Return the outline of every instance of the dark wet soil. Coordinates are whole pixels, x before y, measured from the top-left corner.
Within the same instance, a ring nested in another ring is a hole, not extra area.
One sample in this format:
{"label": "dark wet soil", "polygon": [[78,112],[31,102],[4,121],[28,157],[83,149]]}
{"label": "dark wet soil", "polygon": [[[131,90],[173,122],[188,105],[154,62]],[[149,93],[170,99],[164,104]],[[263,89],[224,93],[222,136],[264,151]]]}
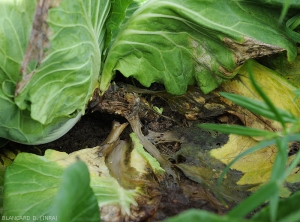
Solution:
{"label": "dark wet soil", "polygon": [[88,113],[82,117],[80,121],[66,134],[58,140],[46,144],[33,146],[24,145],[12,142],[10,142],[4,147],[18,149],[22,151],[39,152],[38,154],[43,154],[45,150],[49,149],[53,149],[59,151],[70,153],[84,148],[91,148],[100,145],[105,139],[109,133],[111,129],[112,121],[114,120],[124,121],[126,120],[118,116],[114,116],[109,114],[94,112],[96,113]]}
{"label": "dark wet soil", "polygon": [[[126,119],[120,116],[106,113],[101,113],[97,111],[93,112],[88,111],[74,127],[69,132],[59,139],[53,142],[47,144],[32,146],[25,145],[9,142],[4,148],[12,150],[19,150],[22,152],[29,152],[41,155],[43,155],[45,150],[52,149],[69,153],[82,149],[98,146],[105,140],[111,129],[112,123],[115,120],[121,123],[126,122]],[[163,219],[177,214],[185,210],[192,208],[202,209],[223,214],[225,212],[223,207],[214,205],[211,199],[214,198],[211,194],[197,183],[192,181],[187,178],[180,172],[178,172],[180,176],[180,182],[185,188],[188,187],[194,192],[188,197],[184,194],[182,187],[177,184],[170,178],[165,181],[166,185],[163,185],[162,195],[160,203],[156,213],[152,221],[162,220]],[[164,132],[179,124],[186,125],[187,121],[184,116],[171,110],[164,101],[159,99],[157,100],[152,100],[151,103],[164,108],[164,116],[161,116],[150,122],[142,120],[144,134],[146,134],[148,130],[159,132]],[[176,142],[172,143],[173,142],[159,145],[158,148],[162,153],[167,154],[173,153],[180,149],[180,144]],[[131,131],[130,127],[127,127],[121,135],[121,139],[126,139]],[[151,100],[150,96],[148,99]]]}

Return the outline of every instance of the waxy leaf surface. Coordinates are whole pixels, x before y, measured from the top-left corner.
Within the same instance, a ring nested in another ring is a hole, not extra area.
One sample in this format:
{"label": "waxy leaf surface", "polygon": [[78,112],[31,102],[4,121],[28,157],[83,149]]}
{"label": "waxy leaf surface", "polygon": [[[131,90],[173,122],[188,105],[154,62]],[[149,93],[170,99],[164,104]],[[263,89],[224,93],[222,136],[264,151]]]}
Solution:
{"label": "waxy leaf surface", "polygon": [[287,50],[288,60],[293,60],[296,55],[296,47],[294,42],[287,37],[284,26],[278,24],[281,10],[247,1],[221,1],[217,3],[210,1],[197,1],[189,0],[185,1],[175,0],[150,0],[134,12],[117,36],[108,53],[101,77],[100,89],[103,93],[108,87],[116,71],[120,71],[125,77],[134,77],[144,85],[149,86],[153,82],[163,83],[168,91],[173,94],[183,94],[186,90],[188,85],[195,83],[206,93],[218,87],[224,80],[232,78],[236,73],[240,65],[249,58],[254,58]]}

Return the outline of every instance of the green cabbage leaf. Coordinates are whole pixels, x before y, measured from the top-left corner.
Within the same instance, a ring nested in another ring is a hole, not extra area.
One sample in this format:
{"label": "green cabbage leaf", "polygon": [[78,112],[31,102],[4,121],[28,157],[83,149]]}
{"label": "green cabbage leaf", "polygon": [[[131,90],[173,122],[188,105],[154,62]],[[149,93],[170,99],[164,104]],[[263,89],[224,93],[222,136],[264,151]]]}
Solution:
{"label": "green cabbage leaf", "polygon": [[0,137],[26,144],[43,143],[51,141],[63,135],[75,124],[84,112],[93,92],[99,85],[98,79],[100,71],[105,34],[105,22],[110,11],[111,4],[109,0],[86,1],[82,0],[42,1],[25,0],[10,1],[0,0],[0,6],[0,100]]}
{"label": "green cabbage leaf", "polygon": [[[146,209],[153,207],[157,207],[159,196],[150,197],[146,190],[151,187],[157,189],[159,185],[152,175],[158,175],[164,172],[155,159],[146,152],[140,143],[135,134],[131,134],[131,141],[119,140],[114,144],[114,148],[112,152],[106,156],[99,155],[101,147],[88,148],[77,151],[70,154],[48,149],[43,156],[27,153],[20,153],[11,165],[7,167],[5,174],[4,185],[4,192],[1,196],[3,200],[3,218],[24,217],[35,218],[39,221],[48,216],[56,217],[57,221],[99,221],[99,211],[101,211],[101,221],[112,221],[112,217],[120,217],[117,221],[123,221],[122,219],[128,216],[131,218],[138,217],[143,214]],[[117,208],[119,214],[113,214]]]}
{"label": "green cabbage leaf", "polygon": [[278,22],[284,2],[279,0],[273,1],[221,1],[216,4],[212,1],[176,0],[94,0],[55,0],[51,1],[19,0],[12,1],[0,0],[0,138],[26,144],[40,144],[55,140],[71,129],[85,112],[87,105],[95,91],[100,89],[100,94],[104,93],[117,72],[136,79],[146,87],[155,82],[164,84],[167,91],[172,94],[183,94],[189,85],[196,83],[204,93],[208,93],[226,80],[233,78],[246,60],[285,51],[289,62],[294,60],[297,54],[296,42],[298,37],[286,22],[294,19],[300,4],[294,0],[283,24]]}
{"label": "green cabbage leaf", "polygon": [[149,0],[133,13],[116,37],[108,53],[101,77],[100,90],[104,93],[117,71],[121,73],[126,77],[133,77],[146,87],[150,86],[153,82],[163,83],[170,94],[183,94],[189,85],[197,83],[203,92],[207,93],[219,86],[223,81],[231,78],[236,74],[239,67],[248,59],[276,53],[286,50],[289,62],[293,60],[297,53],[295,42],[289,38],[286,28],[278,22],[282,8],[270,7],[269,3],[263,5],[254,1],[218,1],[217,5],[214,1],[206,0],[202,1],[188,0],[184,1],[178,0]]}

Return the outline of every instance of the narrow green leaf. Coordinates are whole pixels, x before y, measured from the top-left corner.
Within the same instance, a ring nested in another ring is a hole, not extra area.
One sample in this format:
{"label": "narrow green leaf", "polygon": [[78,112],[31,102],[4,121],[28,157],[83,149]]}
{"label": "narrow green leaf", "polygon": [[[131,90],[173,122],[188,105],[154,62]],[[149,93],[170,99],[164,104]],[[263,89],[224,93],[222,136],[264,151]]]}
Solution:
{"label": "narrow green leaf", "polygon": [[269,198],[270,202],[269,200],[270,212],[270,218],[271,222],[275,222],[276,221],[277,213],[279,202],[279,189],[275,191],[274,191],[273,195]]}
{"label": "narrow green leaf", "polygon": [[[278,122],[278,118],[274,113],[268,106],[266,103],[243,96],[229,93],[221,92],[220,95],[245,108],[252,112],[260,115],[273,120],[277,120]],[[284,110],[276,108],[277,112],[283,117],[284,122],[288,122],[290,123],[297,122],[297,118],[288,112]]]}
{"label": "narrow green leaf", "polygon": [[287,162],[288,150],[287,136],[283,136],[285,137],[280,137],[276,138],[276,144],[278,152],[277,153],[275,161],[273,167],[272,171],[271,180],[278,181],[283,181],[284,179],[284,174],[286,167]]}
{"label": "narrow green leaf", "polygon": [[291,24],[290,27],[291,30],[293,30],[297,28],[300,24],[300,14],[298,14],[296,15],[290,19],[289,19]]}
{"label": "narrow green leaf", "polygon": [[253,210],[258,207],[270,198],[275,193],[279,190],[279,186],[274,182],[269,182],[261,188],[246,199],[241,202],[234,208],[228,213],[228,216],[233,217],[237,217],[241,218],[245,216]]}
{"label": "narrow green leaf", "polygon": [[291,0],[285,0],[283,6],[279,20],[279,23],[282,23],[284,19],[285,18],[287,13],[290,6]]}
{"label": "narrow green leaf", "polygon": [[[279,137],[277,138],[276,139],[276,143],[278,151],[276,157],[272,170],[271,178],[270,181],[274,182],[282,186],[284,180],[285,172],[287,161],[288,150],[287,137]],[[279,190],[276,191],[270,199],[270,204],[269,202],[270,208],[270,218],[272,222],[276,221],[277,213],[279,202]]]}
{"label": "narrow green leaf", "polygon": [[165,222],[180,222],[185,221],[194,222],[198,221],[213,222],[240,222],[244,221],[239,218],[239,219],[225,215],[223,216],[218,215],[207,211],[201,210],[191,209],[193,210],[189,210],[178,215],[167,219]]}
{"label": "narrow green leaf", "polygon": [[300,95],[300,89],[298,89],[294,91],[295,95],[296,95],[293,101],[294,102],[297,100]]}
{"label": "narrow green leaf", "polygon": [[[292,213],[286,217],[280,220],[277,221],[280,222],[299,222],[300,215],[300,211],[298,211],[300,210],[296,211],[293,213]],[[297,205],[298,205],[299,202],[298,202],[296,203],[294,204]]]}
{"label": "narrow green leaf", "polygon": [[300,132],[296,132],[298,133],[291,134],[287,136],[288,142],[295,141],[300,141]]}
{"label": "narrow green leaf", "polygon": [[283,128],[285,128],[285,122],[282,115],[280,113],[278,108],[276,108],[272,101],[269,98],[263,91],[262,89],[257,83],[254,78],[252,66],[252,61],[250,61],[247,63],[247,67],[249,75],[250,80],[252,84],[252,85],[256,91],[261,97],[269,108],[270,111],[275,115],[276,119],[276,120],[280,122]]}
{"label": "narrow green leaf", "polygon": [[[264,140],[258,143],[254,146],[248,149],[237,156],[226,166],[218,179],[218,187],[220,188],[222,181],[224,177],[232,165],[238,160],[243,157],[247,155],[255,152],[265,147],[270,146],[276,144],[276,139],[271,139],[269,140]],[[288,176],[292,171],[297,165],[300,160],[300,153],[298,153],[295,158],[294,160],[288,169],[289,169],[288,174],[286,170],[286,175],[284,176]],[[286,137],[288,142],[295,141],[299,141],[300,139],[300,133],[297,133],[289,135]]]}
{"label": "narrow green leaf", "polygon": [[292,8],[300,8],[300,4],[299,0],[256,0],[254,1],[261,4],[265,4],[265,6],[279,7],[281,10],[283,7]]}
{"label": "narrow green leaf", "polygon": [[[223,181],[224,177],[229,170],[232,165],[238,160],[243,157],[247,155],[255,152],[261,149],[274,144],[276,143],[276,139],[271,139],[269,140],[264,140],[258,143],[254,146],[248,149],[237,156],[226,166],[218,179],[218,190],[220,190],[222,181]],[[220,199],[223,200],[223,199],[220,194],[218,194]]]}
{"label": "narrow green leaf", "polygon": [[[300,191],[297,191],[297,192],[293,194],[289,197],[285,199],[281,199],[279,202],[279,205],[277,213],[277,221],[284,222],[290,222],[299,221],[300,215],[299,205]],[[268,221],[271,219],[269,218],[270,212],[270,207],[268,206],[261,210],[253,216],[251,221],[256,221],[254,222],[263,221]]]}
{"label": "narrow green leaf", "polygon": [[298,27],[300,23],[300,14],[298,14],[288,20],[286,23],[286,31],[289,37],[294,40],[294,41],[299,43],[300,41],[300,34],[297,32],[293,30]]}
{"label": "narrow green leaf", "polygon": [[84,221],[89,222],[87,221],[95,222],[100,221],[99,209],[97,199],[92,190],[90,186],[90,178],[88,169],[85,163],[81,161],[78,161],[65,169],[62,177],[62,181],[57,194],[54,201],[52,211],[48,214],[51,216],[57,216],[59,221],[78,222]]}
{"label": "narrow green leaf", "polygon": [[269,131],[256,129],[243,126],[233,125],[215,124],[199,124],[198,126],[201,128],[206,129],[215,130],[219,132],[231,134],[235,134],[244,136],[255,137],[267,137],[276,136],[277,134],[273,132]]}

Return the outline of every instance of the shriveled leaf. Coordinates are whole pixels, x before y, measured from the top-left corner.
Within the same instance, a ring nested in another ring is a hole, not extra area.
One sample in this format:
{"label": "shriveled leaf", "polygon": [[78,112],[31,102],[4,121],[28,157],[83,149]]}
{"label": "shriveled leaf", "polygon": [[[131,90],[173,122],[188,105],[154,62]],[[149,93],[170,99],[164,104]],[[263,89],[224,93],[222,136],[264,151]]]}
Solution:
{"label": "shriveled leaf", "polygon": [[[253,88],[250,81],[246,63],[240,70],[238,74],[232,79],[225,82],[216,90],[206,95],[196,87],[190,86],[185,94],[178,96],[160,92],[156,95],[167,101],[171,109],[185,115],[187,119],[194,120],[223,115],[221,114],[229,113],[239,118],[245,126],[261,130],[278,131],[282,128],[281,124],[275,121],[277,118],[267,105],[263,101]],[[274,71],[252,60],[252,66],[254,78],[274,103],[278,111],[286,122],[297,122],[300,115],[300,100],[295,100],[295,90],[298,90],[291,82]],[[241,106],[247,107],[242,108]]]}
{"label": "shriveled leaf", "polygon": [[173,94],[183,94],[186,90],[188,85],[195,83],[206,93],[214,89],[221,84],[223,80],[231,78],[236,74],[238,68],[245,60],[286,50],[290,61],[296,57],[296,48],[294,42],[288,39],[283,28],[277,22],[280,15],[280,9],[266,7],[247,1],[221,1],[217,4],[208,1],[150,0],[136,11],[131,17],[116,38],[107,57],[101,78],[100,89],[104,93],[117,70],[127,77],[132,76],[146,86],[154,82],[163,83],[168,91]]}
{"label": "shriveled leaf", "polygon": [[[221,190],[218,187],[218,180],[225,166],[223,163],[210,155],[210,151],[223,146],[228,142],[228,135],[216,132],[217,131],[209,131],[201,129],[195,126],[188,127],[190,128],[177,127],[172,131],[165,133],[160,133],[159,136],[162,141],[169,141],[169,139],[173,141],[181,141],[181,148],[173,156],[169,156],[177,163],[173,164],[184,173],[186,177],[202,185],[204,189],[208,189],[213,195],[207,195],[206,198],[214,207],[219,207],[223,205],[212,196],[217,196],[220,191],[222,197],[226,200],[229,205],[237,203],[243,199],[249,194],[248,190],[254,186],[253,184],[247,185],[240,185],[236,183],[243,177],[243,173],[235,170],[230,170],[222,185]],[[154,136],[153,132],[152,134],[148,136]]]}
{"label": "shriveled leaf", "polygon": [[[220,193],[223,198],[229,202],[237,202],[245,197],[248,193],[253,191],[270,180],[276,156],[278,152],[273,139],[265,142],[261,141],[258,145],[256,140],[250,137],[235,135],[231,134],[225,139],[224,134],[215,131],[217,127],[207,131],[191,127],[186,129],[183,134],[180,127],[172,131],[159,136],[162,141],[172,140],[181,142],[181,149],[177,152],[173,158],[176,162],[175,166],[179,168],[187,177],[196,182],[203,184],[208,187],[216,194]],[[287,197],[299,187],[300,178],[297,173],[299,166],[288,174],[290,174],[285,181],[285,185],[279,189],[280,196]],[[231,166],[229,164],[245,151],[247,155],[240,156]],[[288,156],[288,165],[292,162],[295,156]],[[229,169],[224,178],[223,171],[227,165],[228,165]],[[223,180],[218,188],[218,182],[221,175]],[[287,139],[292,142],[295,138]],[[274,133],[267,133],[268,136]],[[235,129],[239,130],[240,126]],[[255,133],[260,132],[255,130]],[[160,142],[153,140],[157,143]]]}
{"label": "shriveled leaf", "polygon": [[217,185],[218,178],[221,174],[222,170],[224,167],[219,161],[204,154],[206,156],[203,158],[199,157],[199,153],[196,153],[196,146],[190,154],[196,155],[192,159],[188,155],[180,154],[178,159],[183,158],[190,158],[182,163],[174,165],[183,172],[185,176],[189,178],[189,179],[198,183],[206,189],[208,193],[212,193],[210,195],[206,195],[205,199],[210,202],[211,205],[218,209],[224,208],[223,204],[218,197],[221,197],[227,203],[226,207],[234,205],[247,197],[247,196],[251,192],[247,191],[254,186],[252,185],[237,185],[236,183],[242,175],[242,172],[232,171],[228,172],[226,179],[224,179],[220,188]]}
{"label": "shriveled leaf", "polygon": [[186,93],[182,95],[172,95],[168,93],[164,92],[157,93],[159,97],[163,98],[167,102],[171,109],[184,115],[189,120],[196,120],[199,118],[205,118],[218,116],[224,113],[227,108],[225,102],[220,99],[220,95],[215,91],[208,94],[204,94],[197,86],[189,86]]}

